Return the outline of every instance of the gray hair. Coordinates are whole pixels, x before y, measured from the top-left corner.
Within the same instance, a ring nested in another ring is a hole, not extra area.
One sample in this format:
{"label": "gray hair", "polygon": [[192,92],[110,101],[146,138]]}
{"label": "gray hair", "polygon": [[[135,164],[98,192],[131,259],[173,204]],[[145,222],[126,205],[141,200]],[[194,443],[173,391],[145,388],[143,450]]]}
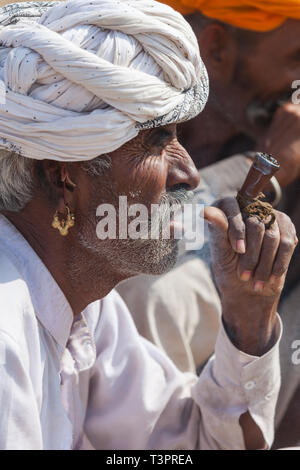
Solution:
{"label": "gray hair", "polygon": [[5,210],[17,212],[21,210],[30,200],[32,196],[32,160],[21,156],[16,153],[4,150],[0,150],[0,209],[1,211]]}
{"label": "gray hair", "polygon": [[[33,196],[34,179],[33,168],[34,159],[24,157],[14,152],[4,150],[0,150],[0,211],[8,211],[19,212],[29,203]],[[82,167],[90,176],[101,176],[111,167],[111,158],[105,154],[94,159],[83,163]],[[40,181],[41,185],[45,187],[45,181]],[[39,173],[39,178],[43,178],[43,174]]]}

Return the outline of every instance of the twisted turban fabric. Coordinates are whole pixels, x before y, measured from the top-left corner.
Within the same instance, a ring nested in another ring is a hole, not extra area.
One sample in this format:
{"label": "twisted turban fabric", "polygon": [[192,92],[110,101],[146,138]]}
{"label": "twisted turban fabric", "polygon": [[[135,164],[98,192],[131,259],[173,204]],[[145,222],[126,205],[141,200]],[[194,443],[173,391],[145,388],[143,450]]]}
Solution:
{"label": "twisted turban fabric", "polygon": [[88,160],[116,149],[137,135],[140,130],[186,120],[195,116],[204,108],[208,93],[207,73],[200,57],[197,41],[191,29],[181,15],[166,5],[150,0],[71,0],[66,2],[20,3],[7,6],[0,10],[0,105],[0,146],[17,152],[30,158],[69,161]]}
{"label": "twisted turban fabric", "polygon": [[300,0],[160,0],[186,15],[198,10],[208,17],[213,18],[240,28],[256,31],[264,32],[272,30],[280,26],[288,18],[300,20]]}

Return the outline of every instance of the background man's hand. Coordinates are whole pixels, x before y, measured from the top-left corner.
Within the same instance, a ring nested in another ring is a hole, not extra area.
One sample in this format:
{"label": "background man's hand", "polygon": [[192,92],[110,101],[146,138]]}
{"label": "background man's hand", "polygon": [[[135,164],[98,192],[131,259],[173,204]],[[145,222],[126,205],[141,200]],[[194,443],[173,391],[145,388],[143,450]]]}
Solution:
{"label": "background man's hand", "polygon": [[270,349],[275,341],[276,312],[289,264],[295,248],[298,242],[294,226],[290,219],[284,214],[276,211],[276,222],[270,229],[266,230],[265,225],[255,217],[243,220],[236,198],[226,198],[217,202],[215,207],[206,207],[204,215],[209,224],[211,236],[211,250],[214,273],[221,297],[223,309],[223,318],[226,330],[233,343],[241,350],[249,354],[260,356]]}
{"label": "background man's hand", "polygon": [[272,154],[279,162],[281,167],[276,176],[282,187],[286,186],[292,182],[300,176],[300,105],[296,105],[291,103],[287,103],[278,109],[271,124],[263,137],[257,144],[257,148],[261,151]]}

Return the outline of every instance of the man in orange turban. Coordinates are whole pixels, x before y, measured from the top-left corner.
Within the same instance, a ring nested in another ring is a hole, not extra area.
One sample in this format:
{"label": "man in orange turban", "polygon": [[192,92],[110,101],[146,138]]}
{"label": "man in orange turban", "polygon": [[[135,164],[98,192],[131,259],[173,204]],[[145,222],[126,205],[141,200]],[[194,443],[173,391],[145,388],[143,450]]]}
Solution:
{"label": "man in orange turban", "polygon": [[[212,191],[216,197],[224,196],[224,187],[227,183],[226,195],[237,190],[248,170],[246,152],[258,150],[273,154],[282,164],[277,178],[284,194],[280,208],[289,214],[300,233],[300,213],[298,205],[300,191],[300,99],[300,0],[164,0],[184,15],[196,32],[202,56],[207,67],[210,79],[210,96],[204,112],[193,120],[179,127],[182,142],[201,171],[202,179],[213,183]],[[144,309],[143,322],[139,319],[140,332],[166,350],[182,369],[194,361],[196,366],[201,366],[200,361],[211,348],[218,310],[214,292],[208,289],[209,281],[202,281],[205,276],[196,260],[189,259],[164,279],[156,280],[136,280],[119,288],[126,301],[136,303],[137,289],[139,294],[139,314]],[[290,446],[300,442],[300,365],[296,364],[298,359],[296,347],[300,338],[300,319],[298,313],[300,298],[300,252],[298,247],[290,270],[286,295],[280,308],[285,326],[285,334],[282,346],[282,390],[276,420],[278,429],[276,447]],[[180,303],[186,302],[198,314],[184,319],[177,292],[183,293],[182,285],[186,287]],[[202,316],[208,302],[216,316],[210,315],[209,324]],[[170,300],[168,306],[163,300],[164,291],[169,292]],[[255,273],[253,267],[249,266],[250,280]],[[217,187],[215,178],[218,173],[221,177]],[[160,313],[154,319],[153,311]],[[183,346],[179,352],[180,339]],[[277,195],[281,192],[277,185]]]}
{"label": "man in orange turban", "polygon": [[299,0],[210,0],[168,0],[163,2],[168,4],[184,15],[187,15],[199,11],[207,17],[219,20],[230,25],[249,30],[264,32],[270,31],[279,27],[287,18],[300,20],[300,4]]}
{"label": "man in orange turban", "polygon": [[[199,168],[238,153],[260,150],[273,154],[282,163],[278,179],[284,193],[279,207],[288,213],[300,232],[300,98],[300,0],[170,0],[173,7],[185,14],[197,35],[202,55],[210,76],[210,97],[205,113],[181,128],[181,139]],[[281,305],[285,334],[282,346],[282,391],[279,401],[277,420],[277,446],[289,446],[300,443],[300,365],[296,365],[293,348],[300,339],[300,324],[298,312],[300,300],[300,252],[298,247],[292,263],[285,296]],[[227,158],[228,174],[238,172],[237,165],[232,172]],[[222,179],[226,179],[226,169],[222,174]],[[283,414],[284,407],[288,411]],[[218,195],[217,188],[213,188]]]}

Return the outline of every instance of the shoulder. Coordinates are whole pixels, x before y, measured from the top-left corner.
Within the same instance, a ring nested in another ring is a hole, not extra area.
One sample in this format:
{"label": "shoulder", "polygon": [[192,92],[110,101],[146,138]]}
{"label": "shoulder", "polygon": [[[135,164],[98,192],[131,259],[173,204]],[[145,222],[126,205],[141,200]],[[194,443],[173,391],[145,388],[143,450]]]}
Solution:
{"label": "shoulder", "polygon": [[120,346],[120,340],[125,339],[136,341],[139,341],[139,335],[130,313],[125,303],[117,291],[114,288],[105,298],[101,299],[97,308],[99,309],[99,320],[95,332],[95,340],[99,345],[99,340],[102,346],[112,344],[117,339]]}
{"label": "shoulder", "polygon": [[104,321],[109,320],[109,324],[120,325],[127,328],[135,328],[129,311],[127,306],[122,298],[118,292],[114,288],[106,297],[101,300],[100,309],[100,318]]}
{"label": "shoulder", "polygon": [[22,339],[30,321],[36,322],[34,311],[31,301],[30,294],[27,285],[22,276],[18,268],[3,251],[0,251],[0,333],[3,333],[5,337],[9,337],[17,344],[22,343]]}

